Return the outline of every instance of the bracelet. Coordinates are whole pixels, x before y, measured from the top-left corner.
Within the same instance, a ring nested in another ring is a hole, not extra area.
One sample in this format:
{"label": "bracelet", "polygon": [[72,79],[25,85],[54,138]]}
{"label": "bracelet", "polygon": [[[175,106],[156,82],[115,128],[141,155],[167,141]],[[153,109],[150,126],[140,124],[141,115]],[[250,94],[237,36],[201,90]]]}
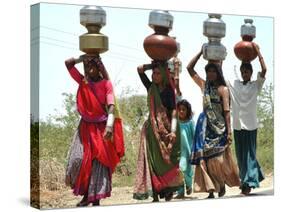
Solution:
{"label": "bracelet", "polygon": [[107,123],[106,122],[106,127],[113,127],[114,121],[114,116],[111,112],[108,116]]}
{"label": "bracelet", "polygon": [[172,118],[171,127],[171,132],[175,132],[174,133],[176,132],[177,124],[177,119],[176,118]]}

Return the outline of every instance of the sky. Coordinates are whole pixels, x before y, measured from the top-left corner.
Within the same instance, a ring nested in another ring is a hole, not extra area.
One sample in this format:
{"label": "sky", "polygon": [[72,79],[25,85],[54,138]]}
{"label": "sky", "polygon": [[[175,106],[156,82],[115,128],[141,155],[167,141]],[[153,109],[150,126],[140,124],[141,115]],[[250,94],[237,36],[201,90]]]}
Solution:
{"label": "sky", "polygon": [[[79,36],[87,32],[86,28],[80,24],[80,18],[79,14],[80,10],[84,5],[56,4],[50,3],[41,3],[31,7],[31,70],[37,70],[38,65],[40,70],[39,77],[39,94],[40,120],[45,120],[49,114],[64,113],[63,108],[63,98],[62,93],[76,93],[78,86],[74,80],[70,77],[64,63],[67,58],[76,57],[84,53],[79,50]],[[151,9],[137,9],[110,7],[102,7],[106,12],[106,25],[101,29],[101,33],[105,34],[109,39],[109,50],[101,55],[103,61],[108,71],[113,84],[117,97],[122,95],[127,87],[135,91],[131,94],[141,94],[146,95],[146,90],[142,84],[138,76],[136,67],[141,64],[148,63],[152,60],[146,54],[143,48],[143,42],[145,38],[155,32],[148,25],[148,19]],[[182,71],[180,75],[180,87],[183,93],[183,97],[191,103],[196,119],[202,109],[202,97],[200,90],[190,77],[185,68],[194,55],[200,51],[202,45],[209,41],[203,34],[203,23],[208,17],[207,13],[199,13],[183,11],[170,11],[170,13],[174,18],[173,27],[169,34],[171,36],[176,36],[177,41],[181,46],[181,51],[178,56],[182,62]],[[268,69],[266,84],[273,83],[274,71],[273,51],[274,19],[271,17],[232,15],[222,14],[222,19],[226,24],[226,35],[221,41],[223,45],[227,48],[227,56],[223,64],[223,70],[225,78],[231,81],[236,80],[235,67],[239,76],[239,67],[241,62],[234,55],[233,48],[235,44],[241,41],[240,32],[240,28],[246,18],[252,18],[256,27],[256,38],[253,40],[259,45]],[[205,78],[204,67],[208,62],[201,57],[195,69],[201,77]],[[252,62],[254,70],[253,79],[255,79],[260,67],[258,60]],[[31,95],[36,97],[36,89],[32,89]],[[78,63],[77,67],[83,73],[82,65]],[[152,71],[147,71],[147,75],[150,77]],[[39,65],[34,61],[39,60]],[[40,7],[40,13],[36,12]],[[35,51],[39,48],[39,52]]]}

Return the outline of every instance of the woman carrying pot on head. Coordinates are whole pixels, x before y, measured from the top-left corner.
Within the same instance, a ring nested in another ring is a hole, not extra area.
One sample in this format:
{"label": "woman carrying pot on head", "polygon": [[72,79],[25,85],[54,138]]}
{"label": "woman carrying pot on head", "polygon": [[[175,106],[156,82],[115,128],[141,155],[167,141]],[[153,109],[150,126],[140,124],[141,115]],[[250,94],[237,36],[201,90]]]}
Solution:
{"label": "woman carrying pot on head", "polygon": [[201,78],[194,69],[195,66],[202,54],[202,49],[190,62],[187,67],[188,72],[194,81],[200,88],[203,95],[203,112],[200,114],[196,125],[195,134],[191,157],[191,163],[195,165],[194,188],[194,192],[205,192],[209,193],[208,198],[214,198],[214,192],[218,192],[218,196],[221,197],[225,195],[225,184],[231,187],[240,185],[238,172],[238,168],[233,159],[231,154],[230,145],[232,140],[230,120],[230,113],[229,92],[225,82],[220,64],[216,63],[209,63],[205,66],[206,76],[206,80]]}
{"label": "woman carrying pot on head", "polygon": [[[90,204],[99,205],[102,198],[110,197],[112,186],[112,174],[124,153],[124,144],[122,126],[122,122],[120,118],[114,96],[113,88],[107,72],[100,58],[96,56],[83,55],[78,59],[71,58],[65,61],[66,66],[71,76],[78,84],[77,98],[76,99],[77,109],[81,117],[77,133],[75,134],[70,152],[66,175],[66,182],[73,190],[74,195],[82,195],[83,199],[76,206],[86,206]],[[83,61],[85,73],[85,77],[76,69],[75,64],[80,61]]]}
{"label": "woman carrying pot on head", "polygon": [[[175,95],[173,84],[168,71],[166,63],[157,63],[153,62],[152,64],[139,66],[138,71],[140,78],[148,93],[147,100],[148,100],[149,116],[148,120],[145,122],[141,131],[141,140],[137,164],[136,180],[134,190],[134,198],[142,200],[152,196],[154,202],[159,201],[159,196],[167,201],[171,200],[173,196],[173,192],[177,191],[178,188],[183,185],[183,178],[179,168],[180,148],[180,138],[177,121]],[[152,80],[151,82],[145,73],[146,70],[152,68]]]}

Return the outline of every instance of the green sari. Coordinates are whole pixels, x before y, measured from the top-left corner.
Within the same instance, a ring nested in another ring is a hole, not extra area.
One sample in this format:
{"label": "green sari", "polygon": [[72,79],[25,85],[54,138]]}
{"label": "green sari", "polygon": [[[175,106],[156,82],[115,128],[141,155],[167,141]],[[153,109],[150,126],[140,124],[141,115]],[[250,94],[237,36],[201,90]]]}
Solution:
{"label": "green sari", "polygon": [[[156,84],[153,81],[148,91],[149,119],[145,122],[141,131],[141,140],[137,164],[136,180],[134,190],[133,198],[141,200],[146,199],[154,193],[160,194],[160,197],[167,192],[173,192],[178,190],[184,183],[182,174],[179,167],[180,151],[180,142],[179,125],[177,125],[176,140],[173,144],[167,136],[171,131],[171,122],[168,116],[168,110],[163,105],[160,96],[160,91]],[[161,71],[163,74],[163,69]]]}

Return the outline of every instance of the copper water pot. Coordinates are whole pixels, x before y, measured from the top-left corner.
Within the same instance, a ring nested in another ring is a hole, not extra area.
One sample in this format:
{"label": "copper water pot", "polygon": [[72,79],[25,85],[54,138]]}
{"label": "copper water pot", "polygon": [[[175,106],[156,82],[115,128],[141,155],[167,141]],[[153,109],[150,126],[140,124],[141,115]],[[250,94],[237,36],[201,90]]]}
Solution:
{"label": "copper water pot", "polygon": [[253,42],[249,41],[241,41],[237,43],[234,48],[234,52],[237,58],[242,61],[245,62],[250,62],[256,58],[257,57],[257,53],[253,46]]}
{"label": "copper water pot", "polygon": [[162,60],[160,61],[168,60],[174,56],[177,51],[177,44],[175,40],[167,35],[153,34],[145,38],[143,45],[146,53],[147,53],[149,57],[155,60]]}

